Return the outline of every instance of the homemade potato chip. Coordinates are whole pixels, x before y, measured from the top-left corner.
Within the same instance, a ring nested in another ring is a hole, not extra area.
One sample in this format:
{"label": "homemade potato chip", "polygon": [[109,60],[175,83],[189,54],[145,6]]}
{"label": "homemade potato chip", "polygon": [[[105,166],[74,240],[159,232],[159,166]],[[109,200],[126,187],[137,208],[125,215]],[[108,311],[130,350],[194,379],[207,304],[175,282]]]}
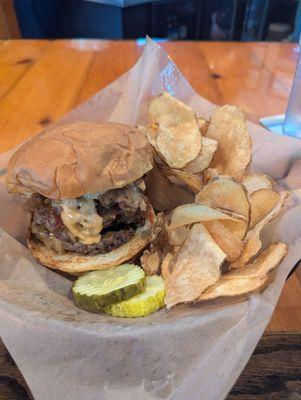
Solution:
{"label": "homemade potato chip", "polygon": [[167,93],[163,93],[151,101],[148,111],[148,122],[151,127],[156,129],[155,133],[150,130],[151,141],[160,155],[170,167],[178,169],[183,167],[189,162],[197,157],[201,149],[201,133],[194,111],[189,107],[180,101],[171,96]]}
{"label": "homemade potato chip", "polygon": [[218,171],[214,168],[207,168],[204,172],[203,170],[203,175],[204,183],[206,184],[214,178],[220,177]]}
{"label": "homemade potato chip", "polygon": [[150,202],[154,208],[158,211],[169,211],[175,208],[179,205],[187,203],[191,203],[194,201],[194,197],[192,193],[184,187],[174,184],[167,179],[155,164],[152,169],[147,173],[145,181],[146,187],[146,194]]}
{"label": "homemade potato chip", "polygon": [[170,229],[168,225],[166,225],[166,230],[168,237],[168,243],[172,246],[181,246],[184,242],[189,232],[189,228],[185,226],[181,226],[176,228]]}
{"label": "homemade potato chip", "polygon": [[252,293],[264,288],[269,278],[269,275],[261,275],[255,278],[237,277],[234,279],[228,278],[228,273],[222,276],[221,280],[216,283],[212,288],[202,294],[198,300],[198,301],[202,301],[211,300],[221,297],[232,297],[239,296]]}
{"label": "homemade potato chip", "polygon": [[155,148],[156,148],[156,139],[158,132],[158,124],[154,124],[152,125],[148,125],[146,129],[145,127],[145,133],[150,144]]}
{"label": "homemade potato chip", "polygon": [[279,194],[274,191],[270,189],[260,189],[250,194],[249,199],[251,210],[249,229],[251,229],[271,211],[280,200]]}
{"label": "homemade potato chip", "polygon": [[[160,272],[166,281],[166,295],[165,302],[168,308],[180,303],[209,300],[219,297],[230,297],[242,295],[263,289],[268,282],[271,271],[280,263],[286,252],[286,246],[283,242],[271,245],[258,256],[262,246],[260,235],[265,225],[278,215],[287,197],[287,192],[278,193],[272,190],[273,182],[267,175],[257,173],[249,176],[245,176],[251,157],[251,143],[243,114],[240,109],[234,106],[219,106],[213,113],[209,122],[202,118],[196,117],[192,109],[165,92],[151,102],[148,112],[148,128],[146,134],[153,148],[155,167],[148,175],[146,180],[148,197],[155,208],[164,211],[173,210],[164,222],[164,234],[160,234],[162,246],[150,245],[141,258],[141,263],[147,274]],[[191,192],[196,193],[194,203],[190,200],[193,196]]]}
{"label": "homemade potato chip", "polygon": [[219,209],[223,212],[229,211],[234,212],[245,217],[245,220],[229,221],[223,221],[223,223],[228,230],[239,239],[243,239],[247,230],[249,221],[250,207],[246,191],[242,184],[237,182],[230,177],[216,177],[206,184],[202,189],[195,197],[195,202],[201,204],[205,204]]}
{"label": "homemade potato chip", "polygon": [[210,286],[217,282],[221,275],[221,266],[225,259],[226,255],[211,237],[202,223],[193,225],[184,243],[173,258],[171,263],[172,269],[171,273],[166,277],[166,292],[165,303],[169,309],[179,303],[195,301],[201,294]]}
{"label": "homemade potato chip", "polygon": [[167,167],[162,167],[161,169],[165,176],[169,177],[173,176],[177,178],[180,182],[189,188],[192,192],[196,193],[200,190],[202,186],[202,182],[201,178],[197,176],[192,173],[178,170]]}
{"label": "homemade potato chip", "polygon": [[244,247],[241,255],[239,259],[235,262],[230,265],[230,268],[233,269],[242,268],[246,264],[250,262],[252,258],[256,256],[262,247],[262,243],[260,238],[260,234],[265,225],[276,217],[279,213],[284,205],[286,200],[288,196],[288,192],[282,191],[284,192],[279,193],[279,200],[272,210],[248,232],[244,241]]}
{"label": "homemade potato chip", "polygon": [[249,218],[250,206],[245,189],[242,185],[234,180],[230,177],[221,176],[212,179],[207,185],[203,187],[201,191],[195,196],[195,202],[200,204],[204,204],[218,208],[221,210],[231,211],[241,215],[247,219]]}
{"label": "homemade potato chip", "polygon": [[195,223],[200,222],[211,220],[241,220],[245,222],[245,217],[241,215],[231,212],[223,212],[215,208],[202,204],[197,204],[194,203],[190,204],[185,204],[178,207],[173,210],[170,215],[170,221],[168,225],[168,229],[173,229],[187,225]]}
{"label": "homemade potato chip", "polygon": [[167,165],[161,158],[157,152],[156,151],[155,149],[153,152],[153,157],[156,164],[160,167],[166,167]]}
{"label": "homemade potato chip", "polygon": [[249,176],[248,176],[243,180],[243,184],[246,189],[249,196],[254,192],[260,189],[272,189],[273,183],[271,179],[270,178],[263,174],[254,174]]}
{"label": "homemade potato chip", "polygon": [[212,160],[217,149],[218,144],[217,141],[206,137],[202,137],[202,147],[200,152],[196,158],[188,163],[183,169],[183,171],[194,173],[198,173],[203,171],[207,168],[208,168]]}
{"label": "homemade potato chip", "polygon": [[198,125],[202,135],[206,135],[207,127],[208,127],[208,123],[204,118],[198,117],[197,118]]}
{"label": "homemade potato chip", "polygon": [[160,256],[158,251],[153,252],[153,253],[148,250],[145,250],[140,258],[141,265],[147,275],[152,275],[156,274],[159,270],[161,261]]}
{"label": "homemade potato chip", "polygon": [[246,125],[245,119],[243,113],[237,106],[226,105],[221,107],[216,108],[211,117],[206,133],[206,137],[217,140],[218,144],[218,148],[212,163],[211,167],[217,170],[220,175],[229,175],[238,180],[242,180],[245,174],[247,168],[251,160],[251,140]]}
{"label": "homemade potato chip", "polygon": [[167,253],[164,258],[161,264],[161,273],[162,277],[166,280],[170,274],[171,273],[170,268],[171,262],[173,257],[172,253]]}
{"label": "homemade potato chip", "polygon": [[272,244],[265,249],[255,260],[252,264],[248,264],[244,268],[234,271],[232,271],[222,276],[217,283],[203,293],[199,298],[199,300],[211,300],[220,297],[232,297],[250,293],[262,289],[268,281],[270,273],[279,265],[286,253],[286,244],[279,242],[281,243]]}
{"label": "homemade potato chip", "polygon": [[240,256],[243,249],[243,242],[234,235],[223,225],[221,221],[216,220],[208,221],[203,223],[212,237],[221,249],[225,252],[227,256],[226,260],[230,262],[236,261]]}

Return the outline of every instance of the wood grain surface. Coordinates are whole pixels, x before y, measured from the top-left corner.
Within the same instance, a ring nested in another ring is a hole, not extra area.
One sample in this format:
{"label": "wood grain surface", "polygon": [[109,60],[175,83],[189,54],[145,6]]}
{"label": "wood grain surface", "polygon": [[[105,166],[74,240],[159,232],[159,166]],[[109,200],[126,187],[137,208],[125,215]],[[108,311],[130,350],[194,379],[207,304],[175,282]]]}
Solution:
{"label": "wood grain surface", "polygon": [[[143,50],[143,46],[133,41],[63,40],[57,41],[16,40],[12,41],[0,41],[0,152],[6,151],[42,129],[103,88],[134,65]],[[294,72],[297,55],[294,45],[271,43],[170,42],[161,44],[174,60],[193,87],[200,95],[217,104],[233,103],[240,106],[255,123],[262,116],[284,113]],[[283,334],[265,335],[250,362],[246,370],[229,396],[229,400],[238,399],[300,399],[300,348],[301,316],[300,306],[301,294],[301,271],[298,267],[295,272],[287,281],[271,321],[267,329],[268,333],[275,332]],[[10,357],[0,345],[0,399],[25,399],[29,398],[23,381]],[[298,365],[299,373],[295,372]]]}

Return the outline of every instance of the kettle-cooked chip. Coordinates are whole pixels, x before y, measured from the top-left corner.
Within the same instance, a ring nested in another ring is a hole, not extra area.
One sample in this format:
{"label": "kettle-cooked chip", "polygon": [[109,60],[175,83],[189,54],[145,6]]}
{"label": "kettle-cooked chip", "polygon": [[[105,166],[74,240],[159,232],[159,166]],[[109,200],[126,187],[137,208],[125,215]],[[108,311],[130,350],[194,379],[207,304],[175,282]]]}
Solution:
{"label": "kettle-cooked chip", "polygon": [[237,106],[226,105],[221,107],[216,108],[211,117],[207,130],[206,137],[213,139],[218,141],[218,148],[211,166],[218,171],[219,175],[228,175],[239,180],[243,179],[247,168],[251,160],[251,140],[246,125],[244,114]]}
{"label": "kettle-cooked chip", "polygon": [[196,195],[195,199],[196,203],[203,204],[217,208],[224,212],[225,211],[232,211],[245,217],[245,220],[231,221],[223,221],[223,223],[227,229],[239,239],[243,239],[247,231],[249,220],[250,206],[245,188],[241,184],[230,177],[221,176],[213,178],[208,184],[204,186],[200,192]]}
{"label": "kettle-cooked chip", "polygon": [[160,256],[158,251],[150,252],[152,251],[146,250],[145,250],[140,258],[141,265],[147,276],[148,275],[152,275],[156,274],[159,270],[161,261]]}
{"label": "kettle-cooked chip", "polygon": [[148,111],[148,122],[151,127],[157,127],[156,133],[151,135],[151,140],[155,145],[157,151],[167,164],[172,168],[178,169],[183,167],[189,162],[197,157],[201,149],[201,132],[194,111],[189,107],[180,101],[171,96],[167,93],[163,93],[151,101]]}
{"label": "kettle-cooked chip", "polygon": [[235,221],[237,220],[246,221],[245,217],[236,213],[228,211],[222,211],[213,207],[208,206],[203,204],[197,204],[194,203],[190,204],[186,204],[179,206],[172,211],[170,215],[170,221],[168,225],[168,229],[173,229],[187,225],[190,225],[194,223],[207,221],[210,220],[231,220]]}
{"label": "kettle-cooked chip", "polygon": [[218,144],[216,140],[205,137],[202,137],[202,145],[201,150],[197,157],[193,160],[188,163],[183,169],[183,171],[185,171],[193,173],[198,173],[203,171],[208,168],[212,160],[217,149]]}
{"label": "kettle-cooked chip", "polygon": [[168,238],[168,243],[172,246],[181,246],[185,241],[189,232],[189,227],[185,226],[180,226],[176,228],[170,229],[168,225],[166,225],[166,230]]}
{"label": "kettle-cooked chip", "polygon": [[174,177],[178,180],[193,192],[196,193],[201,190],[202,185],[202,181],[200,177],[195,175],[192,173],[170,168],[168,167],[162,167],[161,169],[165,176],[170,177]]}
{"label": "kettle-cooked chip", "polygon": [[210,221],[204,222],[204,224],[207,229],[212,237],[218,245],[227,255],[226,260],[230,262],[236,261],[240,256],[243,249],[243,242],[230,232],[223,224],[220,220],[214,220]]}
{"label": "kettle-cooked chip", "polygon": [[288,192],[284,191],[279,193],[279,200],[272,210],[248,232],[244,241],[244,247],[241,255],[239,259],[235,262],[230,265],[230,268],[233,269],[242,268],[245,264],[249,263],[252,258],[256,256],[261,249],[262,243],[260,237],[261,232],[265,225],[276,217],[279,213],[284,205],[286,200],[288,196]]}
{"label": "kettle-cooked chip", "polygon": [[251,229],[271,211],[280,200],[279,194],[274,191],[270,189],[260,189],[249,195],[249,199],[251,210],[249,229]]}
{"label": "kettle-cooked chip", "polygon": [[221,210],[226,210],[234,212],[243,216],[247,219],[249,218],[250,207],[246,192],[243,186],[230,177],[226,176],[221,176],[212,179],[207,185],[203,187],[201,191],[196,195],[195,199],[196,203],[209,205],[220,209]]}
{"label": "kettle-cooked chip", "polygon": [[217,282],[221,275],[221,266],[225,259],[226,255],[211,237],[202,223],[193,225],[184,243],[177,252],[172,261],[172,272],[167,276],[166,283],[166,292],[165,303],[169,309],[179,303],[195,301],[201,294],[210,286]]}
{"label": "kettle-cooked chip", "polygon": [[268,281],[270,272],[277,267],[282,260],[286,253],[286,245],[280,242],[269,246],[256,258],[252,264],[248,264],[244,268],[227,273],[222,276],[217,283],[203,293],[198,300],[211,300],[220,297],[232,297],[250,293],[262,289]]}
{"label": "kettle-cooked chip", "polygon": [[208,121],[206,121],[206,119],[199,117],[197,117],[197,119],[198,125],[202,135],[206,135],[206,133],[208,126]]}
{"label": "kettle-cooked chip", "polygon": [[271,179],[267,176],[263,174],[252,174],[254,175],[250,175],[245,178],[244,179],[242,183],[246,189],[249,196],[254,192],[260,189],[272,189],[273,183]]}
{"label": "kettle-cooked chip", "polygon": [[170,274],[171,272],[170,268],[172,259],[173,258],[173,254],[169,252],[169,253],[166,254],[162,261],[161,266],[161,273],[162,277],[166,280]]}

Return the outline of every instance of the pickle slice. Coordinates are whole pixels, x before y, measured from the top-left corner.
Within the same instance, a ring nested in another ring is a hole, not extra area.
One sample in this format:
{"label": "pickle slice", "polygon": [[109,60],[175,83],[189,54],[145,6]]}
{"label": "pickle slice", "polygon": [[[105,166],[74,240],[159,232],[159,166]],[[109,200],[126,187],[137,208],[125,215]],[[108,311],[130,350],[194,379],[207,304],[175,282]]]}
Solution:
{"label": "pickle slice", "polygon": [[109,314],[116,317],[124,317],[128,318],[143,317],[148,315],[164,307],[165,287],[163,278],[160,276],[155,275],[151,276],[147,276],[145,289],[142,293],[137,295],[133,297],[128,300],[122,301],[118,303],[112,304],[104,308],[104,311]]}
{"label": "pickle slice", "polygon": [[74,301],[77,306],[91,312],[99,312],[103,310],[105,306],[128,299],[142,292],[145,286],[145,273],[141,268],[133,264],[123,264],[108,270],[104,270],[92,271],[78,278],[74,284],[72,289]]}

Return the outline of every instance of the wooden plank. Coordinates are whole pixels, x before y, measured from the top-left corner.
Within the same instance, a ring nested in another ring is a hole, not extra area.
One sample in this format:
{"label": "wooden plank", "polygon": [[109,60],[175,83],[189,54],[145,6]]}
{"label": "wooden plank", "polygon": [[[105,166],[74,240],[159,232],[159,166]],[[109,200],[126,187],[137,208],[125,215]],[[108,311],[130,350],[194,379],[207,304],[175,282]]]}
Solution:
{"label": "wooden plank", "polygon": [[34,40],[30,41],[26,40],[18,40],[14,41],[0,41],[0,102],[29,69],[41,56],[48,43],[47,41]]}
{"label": "wooden plank", "polygon": [[[264,58],[260,58],[252,50],[252,45],[241,43],[212,43],[205,42],[199,44],[207,62],[212,72],[218,76],[217,85],[224,98],[224,102],[227,103],[240,105],[247,114],[255,116],[257,120],[261,117],[274,114],[283,113],[286,107],[288,93],[284,91],[282,82],[274,72],[268,69],[264,62]],[[263,50],[266,51],[266,46]]]}
{"label": "wooden plank", "polygon": [[80,91],[74,105],[77,105],[89,98],[126,72],[135,64],[144,49],[136,45],[136,43],[132,41],[122,41],[124,42],[117,41],[113,42],[107,41],[102,41],[98,46],[96,41],[88,41],[87,48],[93,48],[95,52],[93,58],[91,65],[86,77],[85,82]]}
{"label": "wooden plank", "polygon": [[[226,400],[273,400],[292,399],[296,400],[301,398],[301,333],[296,334],[265,334],[260,341],[248,363],[241,375],[228,396]],[[0,339],[0,400],[33,400],[30,392],[19,370],[11,357],[7,351],[2,341]]]}
{"label": "wooden plank", "polygon": [[276,308],[274,312],[273,316],[267,328],[267,332],[292,332],[301,331],[301,311],[300,307],[301,301],[301,283],[298,275],[300,274],[301,270],[299,265],[298,270],[293,273],[285,284]]}
{"label": "wooden plank", "polygon": [[225,101],[224,96],[217,83],[216,76],[204,54],[203,49],[200,42],[186,42],[184,43],[170,42],[168,43],[162,43],[162,46],[168,53],[177,65],[186,78],[197,92],[208,100],[216,104],[223,104]]}
{"label": "wooden plank", "polygon": [[227,400],[280,400],[287,399],[296,400],[301,398],[301,333],[296,334],[267,334],[263,336],[246,367],[227,398]]}
{"label": "wooden plank", "polygon": [[54,42],[49,45],[40,58],[6,96],[0,103],[0,128],[2,132],[0,151],[4,151],[11,147],[16,145],[29,136],[38,132],[49,123],[57,119],[71,109],[76,99],[81,88],[92,59],[93,53],[88,51],[81,52],[68,47],[68,43],[62,42]]}

